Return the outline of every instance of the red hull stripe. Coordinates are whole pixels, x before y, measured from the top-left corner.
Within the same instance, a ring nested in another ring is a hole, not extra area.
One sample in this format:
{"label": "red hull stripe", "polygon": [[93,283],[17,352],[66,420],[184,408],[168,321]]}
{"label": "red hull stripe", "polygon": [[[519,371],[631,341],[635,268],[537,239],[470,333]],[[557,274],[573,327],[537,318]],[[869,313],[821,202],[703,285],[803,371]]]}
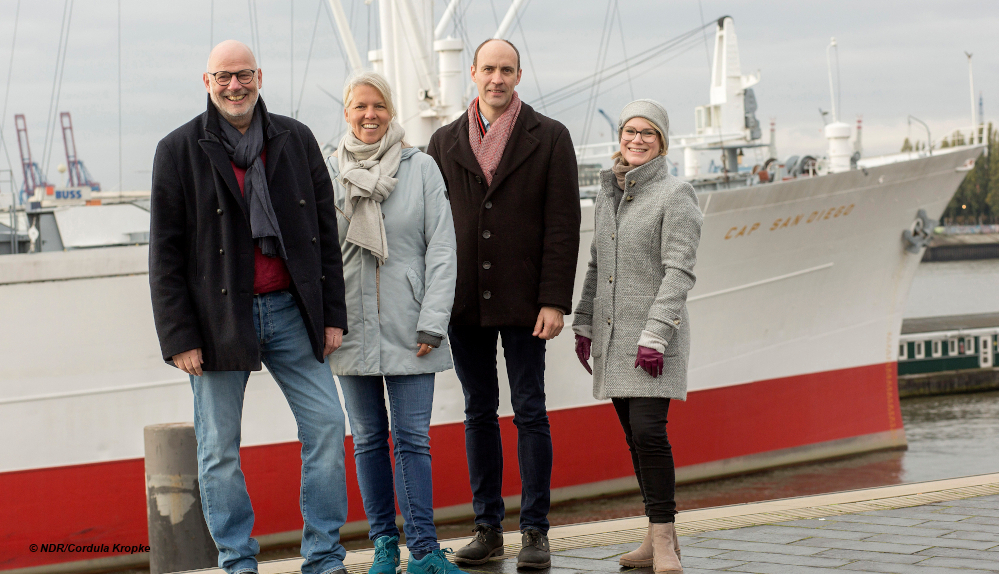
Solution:
{"label": "red hull stripe", "polygon": [[[690,393],[687,403],[675,402],[671,408],[669,431],[678,467],[899,429],[902,422],[897,395],[895,362],[849,369],[791,377]],[[112,556],[116,553],[95,554],[30,552],[30,544],[58,543],[147,544],[147,527],[143,459],[136,459],[0,473],[0,570]],[[631,461],[614,410],[608,403],[550,412],[555,460],[552,488],[560,488],[631,476]],[[300,444],[292,442],[241,448],[242,464],[256,515],[255,536],[302,529],[299,507]],[[439,508],[469,503],[471,498],[467,477],[462,423],[436,425],[431,429],[435,503]],[[510,416],[500,420],[504,444],[504,495],[515,495],[520,489],[516,444],[517,431]],[[350,522],[365,519],[351,455],[346,464]],[[348,436],[348,454],[353,450]]]}

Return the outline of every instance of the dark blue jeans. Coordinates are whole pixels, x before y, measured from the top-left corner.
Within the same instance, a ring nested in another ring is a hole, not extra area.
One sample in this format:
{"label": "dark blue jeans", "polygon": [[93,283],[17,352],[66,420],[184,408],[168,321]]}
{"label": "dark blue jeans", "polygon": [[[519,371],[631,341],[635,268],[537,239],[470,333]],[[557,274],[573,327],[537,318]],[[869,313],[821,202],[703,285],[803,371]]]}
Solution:
{"label": "dark blue jeans", "polygon": [[[433,515],[432,476],[429,429],[432,411],[435,374],[428,373],[409,375],[366,376],[339,376],[352,433],[358,482],[366,515],[370,526],[369,537],[373,542],[382,536],[399,536],[396,521],[396,500],[403,516],[407,548],[413,553],[421,556],[439,549]],[[394,474],[389,447],[390,427],[392,436],[395,464]],[[386,388],[389,398],[387,410],[385,402]]]}
{"label": "dark blue jeans", "polygon": [[457,375],[462,385],[465,401],[465,442],[476,524],[486,524],[499,530],[506,513],[502,495],[503,455],[498,415],[499,399],[499,386],[496,361],[497,337],[501,337],[509,380],[514,417],[513,421],[518,431],[518,458],[522,487],[520,521],[520,529],[535,528],[546,534],[549,528],[550,490],[552,463],[552,444],[544,391],[545,341],[532,335],[530,327],[509,327],[489,328],[470,326],[450,326],[449,337]]}

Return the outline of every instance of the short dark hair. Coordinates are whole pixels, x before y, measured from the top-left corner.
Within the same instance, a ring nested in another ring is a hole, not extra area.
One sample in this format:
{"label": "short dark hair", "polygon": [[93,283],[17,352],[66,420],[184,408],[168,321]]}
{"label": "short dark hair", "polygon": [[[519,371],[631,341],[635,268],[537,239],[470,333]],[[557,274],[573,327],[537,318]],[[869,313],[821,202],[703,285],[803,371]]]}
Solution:
{"label": "short dark hair", "polygon": [[513,43],[505,39],[497,38],[490,38],[481,43],[476,49],[474,53],[473,58],[472,66],[477,68],[477,57],[482,47],[488,43],[492,41],[500,41],[504,42],[510,46],[515,52],[517,57],[517,68],[518,72],[521,68],[520,63],[520,55],[519,51]]}

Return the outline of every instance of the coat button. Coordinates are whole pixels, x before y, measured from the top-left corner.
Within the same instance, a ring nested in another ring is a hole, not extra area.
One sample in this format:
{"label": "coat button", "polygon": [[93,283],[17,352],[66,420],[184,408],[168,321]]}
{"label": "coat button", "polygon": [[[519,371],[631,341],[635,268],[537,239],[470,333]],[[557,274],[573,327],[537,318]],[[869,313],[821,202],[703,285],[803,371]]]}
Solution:
{"label": "coat button", "polygon": [[491,201],[487,201],[486,203],[485,201],[484,207],[487,209],[491,209],[492,207],[492,203]]}
{"label": "coat button", "polygon": [[632,201],[634,198],[634,196],[629,194],[629,195],[626,196],[626,201]]}
{"label": "coat button", "polygon": [[224,255],[224,249],[220,249],[219,252],[220,255]]}
{"label": "coat button", "polygon": [[476,176],[475,178],[477,183],[482,183],[482,177],[480,176]]}
{"label": "coat button", "polygon": [[487,270],[491,268],[491,262],[487,261],[484,261],[482,265],[483,269],[485,269]]}
{"label": "coat button", "polygon": [[610,239],[613,240],[615,239],[615,233],[613,233],[610,235]]}
{"label": "coat button", "polygon": [[613,283],[613,276],[609,276],[609,283]]}
{"label": "coat button", "polygon": [[321,281],[325,281],[325,275],[324,275],[322,276],[321,277]]}
{"label": "coat button", "polygon": [[486,299],[490,299],[491,297],[491,292],[487,290],[483,292],[483,298]]}
{"label": "coat button", "polygon": [[679,325],[680,323],[680,319],[674,319],[674,323],[675,325]]}
{"label": "coat button", "polygon": [[217,214],[221,216],[224,213],[222,209],[220,208],[218,209],[217,210]]}
{"label": "coat button", "polygon": [[224,295],[228,294],[227,293],[227,290],[224,288],[221,289],[221,294]]}
{"label": "coat button", "polygon": [[607,320],[607,324],[609,325],[611,324],[611,320],[609,317]]}
{"label": "coat button", "polygon": [[491,237],[491,233],[489,230],[485,230],[482,235],[482,236],[484,239],[488,239]]}
{"label": "coat button", "polygon": [[632,186],[636,185],[636,181],[635,180],[631,180],[629,183],[631,187]]}
{"label": "coat button", "polygon": [[303,207],[306,205],[306,202],[303,198],[299,203],[300,206]]}
{"label": "coat button", "polygon": [[311,241],[313,244],[317,243],[317,238],[315,237],[314,236],[311,240]]}

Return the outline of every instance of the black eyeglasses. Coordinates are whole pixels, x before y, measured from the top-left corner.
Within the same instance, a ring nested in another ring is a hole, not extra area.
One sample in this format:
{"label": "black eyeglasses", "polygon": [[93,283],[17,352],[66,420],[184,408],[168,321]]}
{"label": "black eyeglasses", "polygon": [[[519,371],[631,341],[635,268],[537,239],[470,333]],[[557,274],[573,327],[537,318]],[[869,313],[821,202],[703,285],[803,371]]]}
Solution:
{"label": "black eyeglasses", "polygon": [[657,140],[657,132],[652,129],[648,129],[639,131],[631,127],[625,127],[622,131],[621,137],[622,141],[630,142],[634,141],[637,135],[641,134],[641,140],[646,143],[651,143]]}
{"label": "black eyeglasses", "polygon": [[231,82],[232,77],[235,76],[240,84],[247,85],[253,80],[256,70],[249,69],[245,69],[236,72],[220,71],[208,74],[214,77],[216,82],[221,86],[228,86]]}

